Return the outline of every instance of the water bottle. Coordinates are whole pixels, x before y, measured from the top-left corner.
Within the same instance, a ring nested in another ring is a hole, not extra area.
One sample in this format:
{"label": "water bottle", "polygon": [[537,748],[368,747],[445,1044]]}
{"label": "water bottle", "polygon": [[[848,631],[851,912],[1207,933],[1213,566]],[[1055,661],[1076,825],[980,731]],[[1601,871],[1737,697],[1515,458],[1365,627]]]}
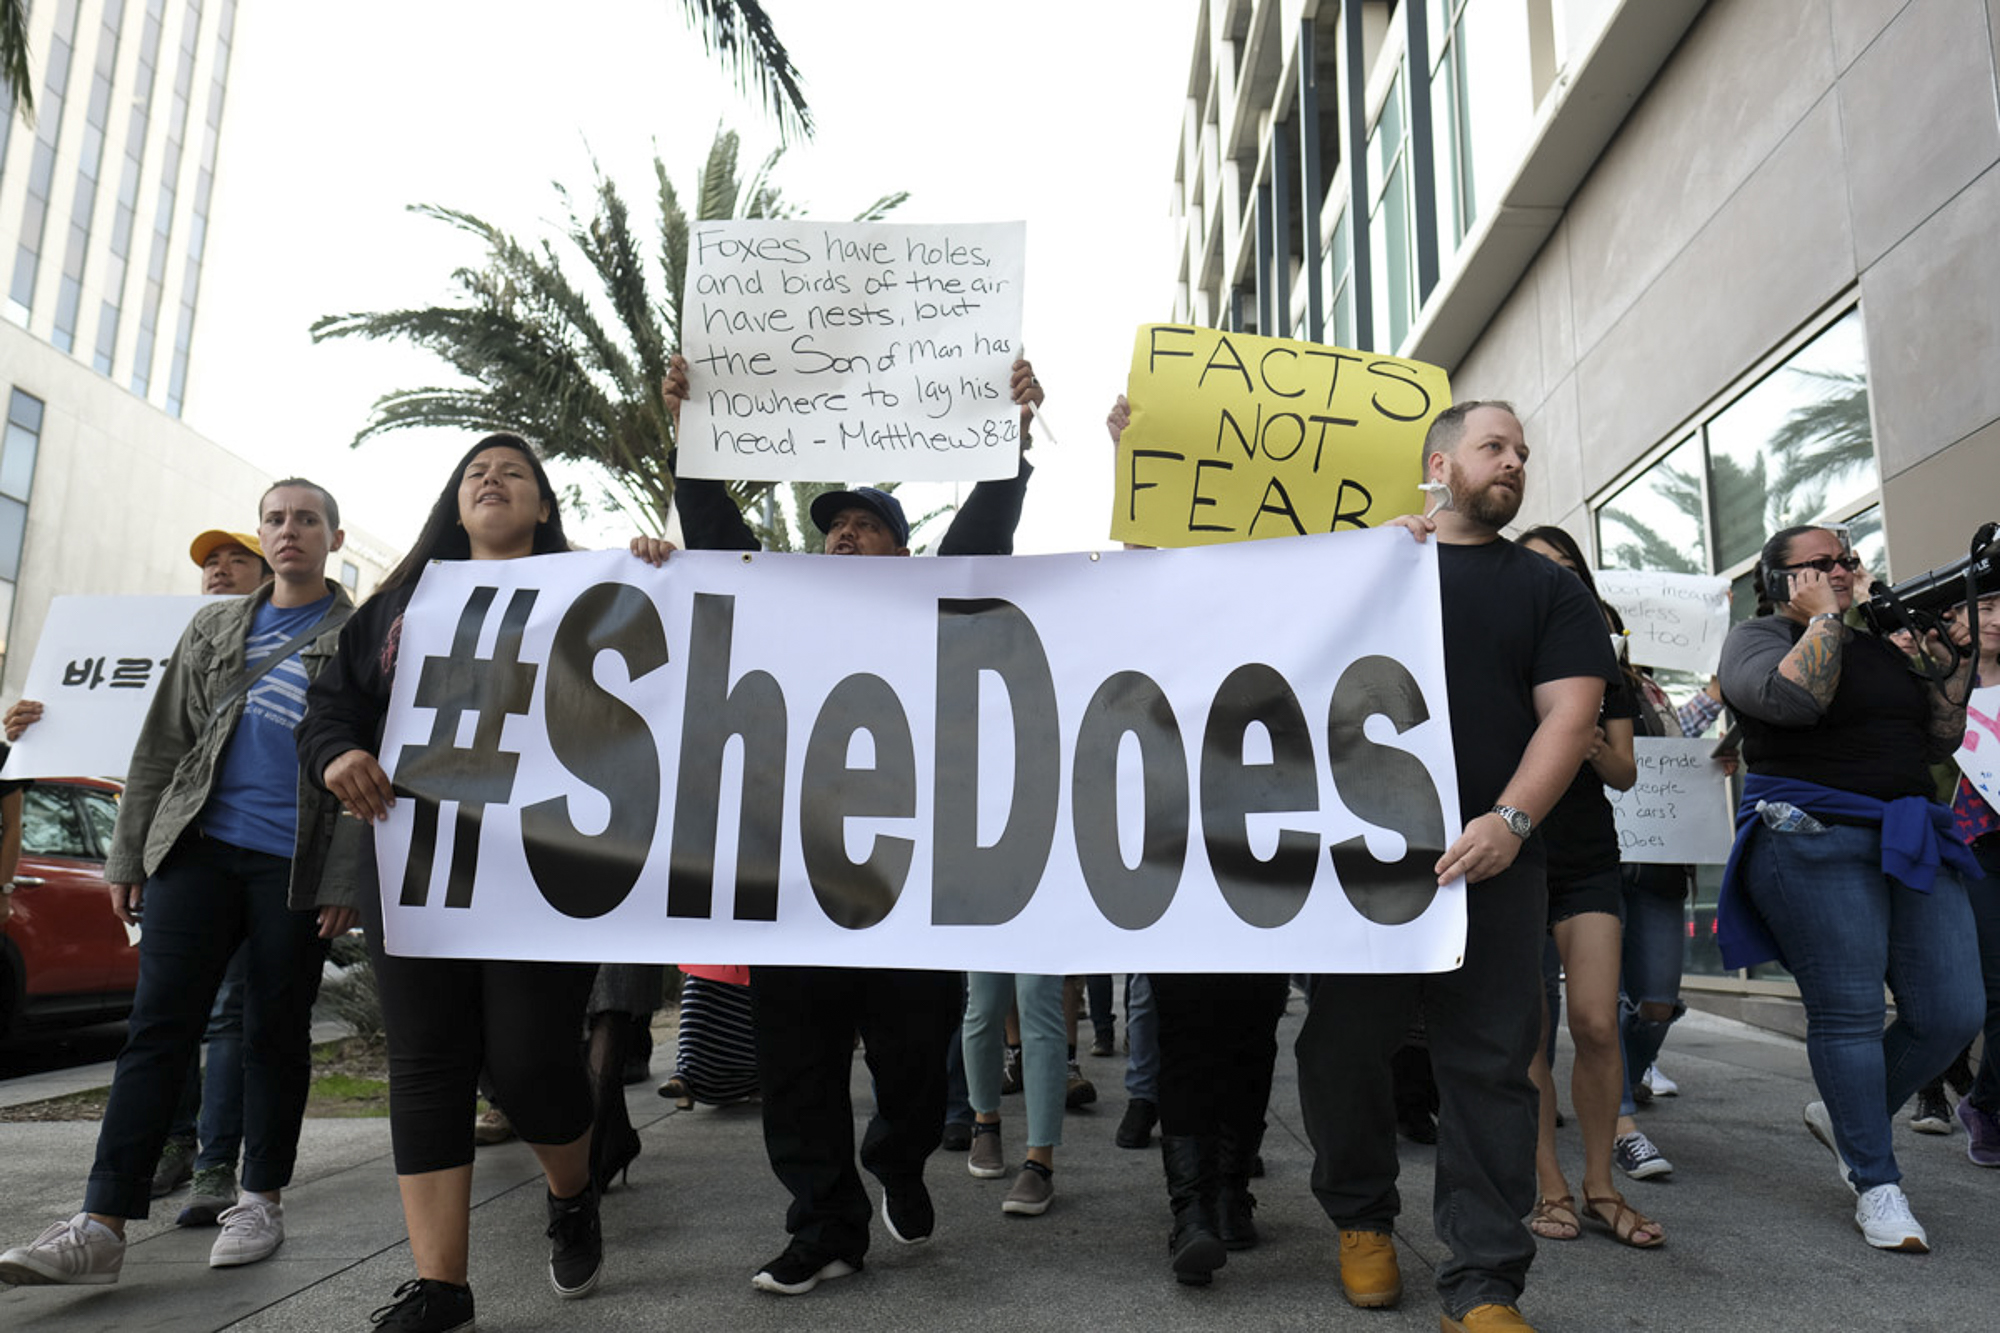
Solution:
{"label": "water bottle", "polygon": [[1824,831],[1825,825],[1805,811],[1788,802],[1772,802],[1759,800],[1756,809],[1764,824],[1772,830],[1783,833],[1818,833]]}

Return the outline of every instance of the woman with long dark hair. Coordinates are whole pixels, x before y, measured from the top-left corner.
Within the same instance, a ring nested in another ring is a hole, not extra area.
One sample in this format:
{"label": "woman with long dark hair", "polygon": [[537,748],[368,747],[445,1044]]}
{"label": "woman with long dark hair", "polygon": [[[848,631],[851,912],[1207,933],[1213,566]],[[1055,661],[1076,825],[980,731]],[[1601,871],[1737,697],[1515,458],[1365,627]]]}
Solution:
{"label": "woman with long dark hair", "polygon": [[[1968,662],[1940,689],[1915,671],[1902,649],[1845,623],[1860,562],[1833,531],[1795,526],[1774,534],[1763,548],[1757,572],[1758,616],[1734,626],[1722,650],[1719,675],[1726,702],[1742,726],[1747,770],[1737,834],[1718,902],[1718,943],[1728,969],[1780,958],[1797,982],[1807,1018],[1807,1049],[1820,1099],[1805,1107],[1805,1125],[1835,1155],[1841,1180],[1858,1198],[1854,1221],[1869,1245],[1884,1249],[1924,1253],[1928,1241],[1903,1192],[1892,1145],[1891,1116],[1928,1078],[1946,1065],[1980,1026],[1983,1008],[1974,918],[1961,875],[1981,876],[1971,852],[1953,835],[1951,810],[1935,803],[1928,763],[1950,757],[1964,738]],[[1896,1021],[1885,1028],[1884,982],[1896,999]]]}
{"label": "woman with long dark hair", "polygon": [[[1540,1195],[1529,1225],[1538,1237],[1558,1240],[1575,1239],[1584,1216],[1603,1225],[1617,1241],[1639,1248],[1653,1248],[1664,1242],[1664,1229],[1625,1202],[1612,1177],[1614,1140],[1624,1081],[1619,1009],[1623,892],[1616,829],[1605,786],[1628,790],[1637,778],[1632,736],[1640,702],[1630,679],[1607,685],[1595,743],[1568,790],[1540,826],[1548,857],[1548,921],[1566,976],[1568,1026],[1576,1049],[1570,1089],[1584,1150],[1583,1210],[1577,1210],[1555,1148],[1556,1090],[1545,1041],[1529,1071],[1541,1093],[1537,1161]],[[1523,533],[1518,544],[1567,568],[1578,577],[1605,614],[1608,634],[1615,614],[1603,603],[1578,543],[1562,528],[1542,525]]]}
{"label": "woman with long dark hair", "polygon": [[[473,1300],[467,1283],[475,1089],[483,1065],[517,1133],[533,1148],[547,1180],[551,1283],[560,1297],[582,1297],[595,1288],[601,1264],[601,1241],[591,1160],[592,1088],[579,1043],[595,969],[588,964],[395,957],[385,952],[371,831],[361,858],[361,906],[389,1044],[392,1146],[417,1275],[373,1318],[381,1328],[421,1333],[472,1327]],[[404,612],[425,566],[433,560],[496,560],[569,551],[556,496],[537,454],[520,437],[496,433],[475,444],[452,472],[411,550],[343,629],[337,660],[315,681],[297,737],[302,770],[342,801],[346,813],[370,823],[386,817],[394,796],[377,756],[395,674]],[[672,544],[639,537],[633,552],[657,565]]]}

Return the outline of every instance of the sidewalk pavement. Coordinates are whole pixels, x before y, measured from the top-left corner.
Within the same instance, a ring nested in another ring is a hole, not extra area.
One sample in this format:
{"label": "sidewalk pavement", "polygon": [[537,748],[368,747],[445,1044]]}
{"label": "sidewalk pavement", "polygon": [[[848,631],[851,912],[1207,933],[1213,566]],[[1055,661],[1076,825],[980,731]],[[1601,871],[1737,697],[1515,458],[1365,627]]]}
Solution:
{"label": "sidewalk pavement", "polygon": [[[472,1278],[483,1330],[726,1328],[731,1330],[918,1329],[1347,1329],[1429,1333],[1440,1325],[1429,1275],[1442,1256],[1429,1222],[1434,1149],[1403,1144],[1405,1213],[1397,1236],[1408,1290],[1397,1311],[1355,1311],[1339,1295],[1335,1233],[1311,1197],[1291,1047],[1303,1010],[1297,995],[1285,1020],[1258,1197],[1261,1247],[1233,1254],[1210,1289],[1178,1287],[1166,1268],[1168,1210],[1156,1152],[1119,1151],[1110,1140],[1124,1106],[1122,1058],[1083,1061],[1101,1093],[1097,1105],[1067,1116],[1053,1208],[1035,1220],[1001,1214],[1007,1182],[970,1179],[959,1155],[937,1154],[927,1175],[940,1221],[931,1244],[904,1248],[877,1225],[865,1272],[792,1299],[752,1290],[750,1274],[783,1248],[786,1198],[766,1166],[755,1105],[677,1113],[646,1084],[627,1090],[645,1150],[604,1204],[605,1281],[588,1301],[560,1302],[547,1285],[542,1188],[529,1151],[517,1142],[480,1150],[474,1186]],[[1874,1252],[1853,1229],[1851,1197],[1799,1115],[1813,1091],[1801,1043],[1693,1012],[1671,1034],[1663,1061],[1684,1092],[1641,1112],[1641,1124],[1677,1168],[1666,1181],[1620,1182],[1628,1197],[1667,1228],[1668,1244],[1650,1253],[1620,1247],[1595,1228],[1574,1242],[1542,1244],[1523,1309],[1544,1333],[1600,1333],[1604,1330],[1981,1329],[1993,1325],[1999,1172],[1971,1167],[1963,1138],[1914,1135],[1899,1115],[1895,1139],[1907,1190],[1935,1248],[1929,1257]],[[241,1269],[206,1268],[211,1232],[174,1229],[175,1196],[133,1227],[122,1280],[112,1287],[0,1289],[0,1327],[15,1331],[358,1330],[412,1272],[388,1152],[386,1120],[309,1121],[295,1183],[285,1196],[289,1240],[272,1260]],[[22,1243],[77,1207],[96,1132],[93,1124],[0,1124],[0,1246]],[[1007,1099],[1009,1157],[1018,1160],[1024,1144],[1018,1101]],[[1572,1119],[1561,1145],[1574,1185],[1581,1160]],[[869,1094],[865,1065],[855,1060],[854,1100],[864,1116]]]}

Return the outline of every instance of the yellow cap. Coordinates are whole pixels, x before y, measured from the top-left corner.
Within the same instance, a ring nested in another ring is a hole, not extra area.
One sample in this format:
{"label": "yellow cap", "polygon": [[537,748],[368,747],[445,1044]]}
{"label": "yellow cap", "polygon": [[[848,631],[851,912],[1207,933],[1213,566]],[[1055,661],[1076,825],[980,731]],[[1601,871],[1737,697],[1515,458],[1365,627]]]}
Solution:
{"label": "yellow cap", "polygon": [[258,538],[251,534],[231,532],[223,530],[209,530],[201,533],[191,542],[190,553],[193,562],[199,567],[205,567],[207,559],[217,548],[228,545],[237,545],[246,549],[261,560],[264,558]]}

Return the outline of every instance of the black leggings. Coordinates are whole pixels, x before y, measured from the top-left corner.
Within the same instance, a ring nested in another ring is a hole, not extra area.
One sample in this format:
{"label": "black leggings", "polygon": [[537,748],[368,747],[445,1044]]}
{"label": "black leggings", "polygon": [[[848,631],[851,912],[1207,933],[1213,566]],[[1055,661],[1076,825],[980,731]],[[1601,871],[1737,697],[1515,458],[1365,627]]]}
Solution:
{"label": "black leggings", "polygon": [[565,1144],[580,1138],[591,1126],[595,1107],[580,1036],[595,972],[594,964],[464,960],[390,956],[383,951],[381,909],[371,845],[362,856],[361,908],[383,1013],[389,1054],[392,1144],[397,1174],[410,1175],[471,1165],[474,1157],[473,1111],[482,1066],[492,1093],[522,1139],[532,1144]]}

